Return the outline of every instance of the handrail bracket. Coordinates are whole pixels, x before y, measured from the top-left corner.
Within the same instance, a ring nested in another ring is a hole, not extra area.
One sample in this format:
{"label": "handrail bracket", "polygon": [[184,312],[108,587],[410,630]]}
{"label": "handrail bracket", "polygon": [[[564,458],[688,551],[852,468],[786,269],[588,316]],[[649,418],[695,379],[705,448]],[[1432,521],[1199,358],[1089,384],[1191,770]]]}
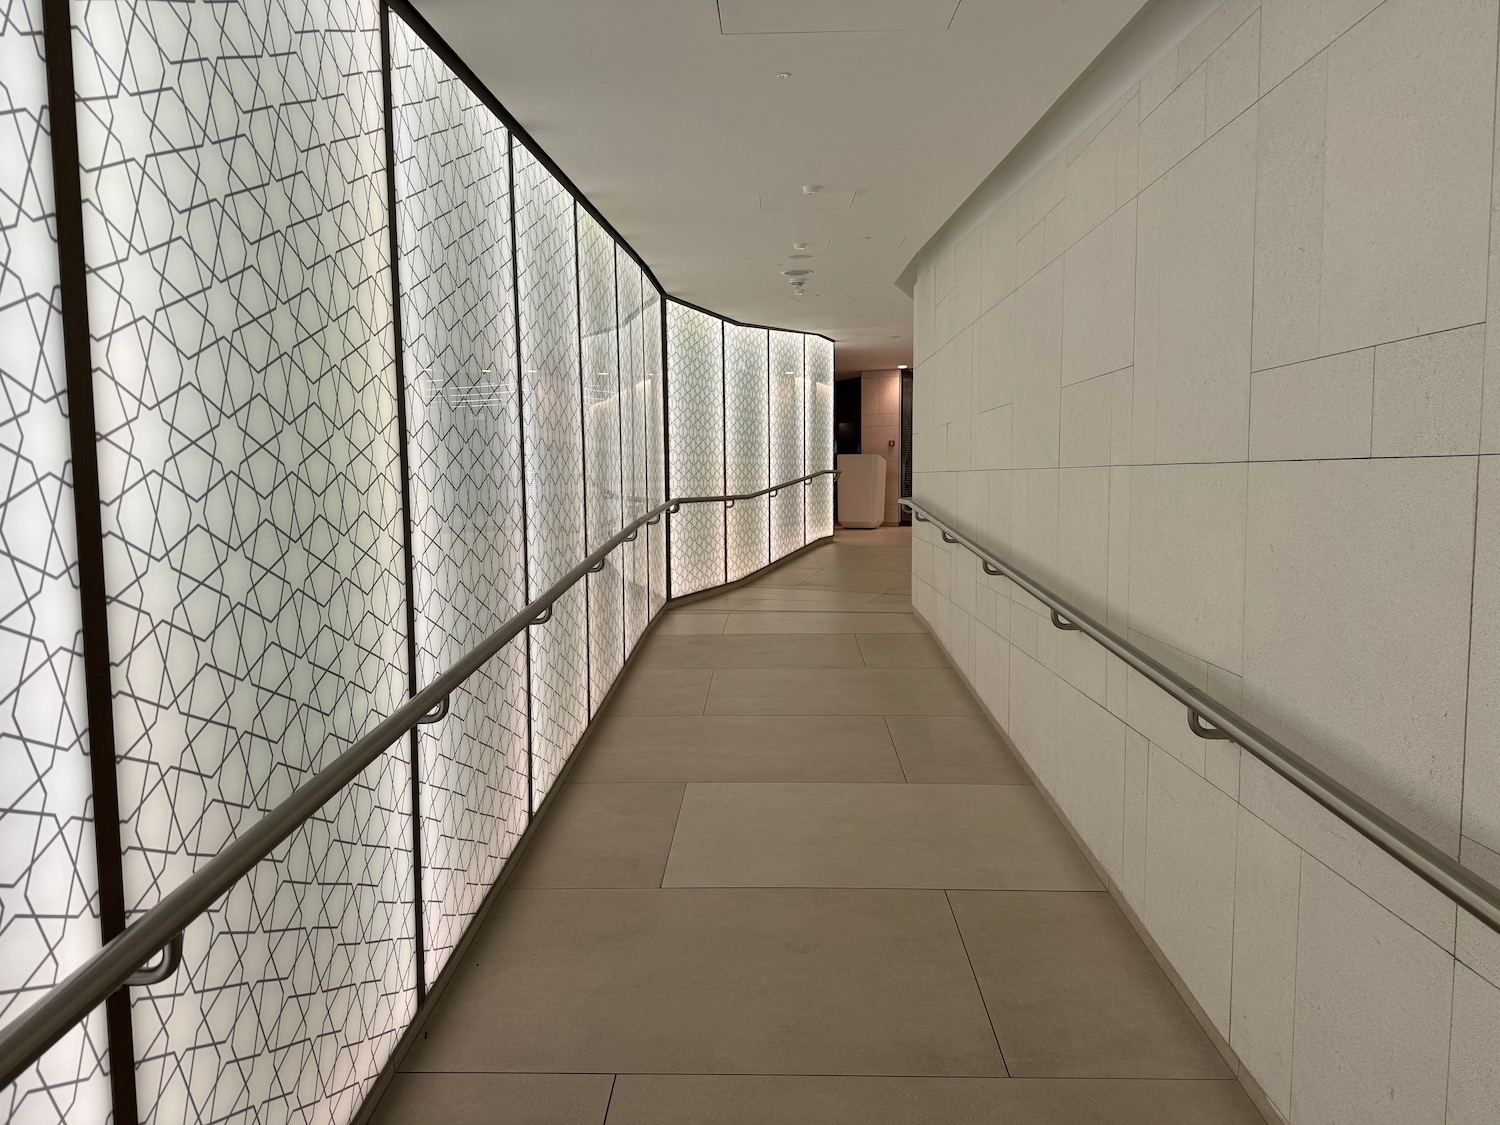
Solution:
{"label": "handrail bracket", "polygon": [[1219,740],[1232,741],[1232,737],[1223,731],[1206,723],[1195,709],[1188,708],[1188,725],[1191,732],[1198,737],[1207,740]]}
{"label": "handrail bracket", "polygon": [[180,930],[161,951],[161,961],[154,965],[144,965],[129,977],[126,982],[126,987],[143,987],[161,983],[175,974],[182,963],[184,935]]}

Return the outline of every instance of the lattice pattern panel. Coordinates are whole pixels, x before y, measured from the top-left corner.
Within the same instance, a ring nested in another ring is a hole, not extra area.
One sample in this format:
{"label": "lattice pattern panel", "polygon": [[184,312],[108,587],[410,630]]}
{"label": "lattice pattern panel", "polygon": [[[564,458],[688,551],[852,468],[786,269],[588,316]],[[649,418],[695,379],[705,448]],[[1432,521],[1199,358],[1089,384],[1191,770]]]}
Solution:
{"label": "lattice pattern panel", "polygon": [[[803,353],[803,335],[773,330],[770,335],[770,484],[801,477],[807,471],[804,467],[804,423],[805,401]],[[805,542],[803,487],[799,484],[771,498],[771,559],[778,559],[801,547]]]}
{"label": "lattice pattern panel", "polygon": [[[725,437],[727,492],[744,493],[768,487],[772,483],[768,478],[768,334],[766,330],[725,324]],[[728,580],[737,580],[769,562],[768,503],[766,496],[739,502],[726,513]]]}
{"label": "lattice pattern panel", "polygon": [[[821,336],[807,334],[804,338],[806,393],[806,473],[834,468],[834,432],[833,411],[834,343]],[[806,490],[806,539],[810,541],[833,534],[833,477],[824,477],[811,482]]]}
{"label": "lattice pattern panel", "polygon": [[[79,0],[73,9],[105,534],[127,905],[144,909],[401,702],[406,688],[405,604],[379,11],[375,0],[249,0],[230,6]],[[414,1010],[415,947],[407,755],[391,752],[187,931],[184,968],[169,982],[133,994],[140,1101],[147,1121],[340,1121],[353,1114]]]}
{"label": "lattice pattern panel", "polygon": [[[585,556],[583,417],[580,373],[577,238],[574,203],[562,185],[518,143],[512,149],[516,190],[516,231],[523,382],[529,598],[538,597]],[[555,603],[551,620],[531,628],[533,802],[539,805],[583,732],[589,715],[586,587],[579,583]]]}
{"label": "lattice pattern panel", "polygon": [[[722,495],[724,490],[722,321],[671,301],[667,304],[669,441],[671,493],[675,497]],[[672,596],[680,596],[724,583],[724,525],[722,504],[685,505],[671,520]]]}
{"label": "lattice pattern panel", "polygon": [[[425,686],[523,607],[526,601],[519,407],[514,329],[507,131],[500,121],[403,20],[390,18],[401,311],[405,360],[418,684]],[[426,979],[435,980],[526,825],[527,690],[525,640],[512,643],[451,698],[449,715],[440,723],[420,728],[419,749]]]}
{"label": "lattice pattern panel", "polygon": [[[583,364],[583,409],[588,547],[590,551],[621,529],[623,508],[622,417],[616,313],[615,247],[612,239],[591,215],[580,209],[578,215],[580,318]],[[588,576],[590,714],[595,713],[622,667],[624,638],[624,594],[623,549],[617,548],[609,557],[602,572]]]}
{"label": "lattice pattern panel", "polygon": [[[616,254],[617,304],[619,323],[621,398],[621,443],[623,502],[622,520],[628,523],[648,511],[646,437],[646,358],[643,354],[642,297],[643,273],[634,260],[622,251]],[[625,588],[625,653],[628,657],[646,628],[648,608],[648,535],[644,532],[622,548]]]}
{"label": "lattice pattern panel", "polygon": [[[67,396],[63,357],[53,185],[40,0],[13,0],[0,10],[0,261],[0,384],[4,388],[0,448],[6,486],[0,508],[0,554],[6,578],[0,598],[0,901],[0,1024],[20,1013],[100,946],[83,671]],[[0,1094],[0,1119],[27,1123],[107,1121],[110,1109],[102,1009]]]}
{"label": "lattice pattern panel", "polygon": [[[647,507],[655,507],[665,502],[667,487],[665,445],[665,381],[663,361],[663,312],[662,297],[652,284],[646,281],[643,285],[643,308],[641,317],[643,398],[645,409]],[[648,616],[654,617],[669,597],[667,545],[668,516],[664,518],[647,528],[648,578]]]}

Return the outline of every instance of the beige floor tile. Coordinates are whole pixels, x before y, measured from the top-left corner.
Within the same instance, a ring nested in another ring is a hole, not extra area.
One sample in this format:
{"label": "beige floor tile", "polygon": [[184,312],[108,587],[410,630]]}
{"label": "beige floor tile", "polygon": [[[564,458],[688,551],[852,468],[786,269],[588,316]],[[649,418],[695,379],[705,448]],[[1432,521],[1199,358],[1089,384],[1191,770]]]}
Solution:
{"label": "beige floor tile", "polygon": [[1030,784],[1030,779],[987,718],[980,716],[903,716],[891,715],[886,721],[907,781],[914,783],[1000,784]]}
{"label": "beige floor tile", "polygon": [[1027,1077],[1154,1078],[1228,1078],[1230,1071],[1108,894],[1077,894],[954,892],[949,897],[1012,1075]]}
{"label": "beige floor tile", "polygon": [[895,568],[860,568],[856,569],[836,568],[825,568],[807,577],[801,584],[805,587],[877,593],[884,593],[902,580],[902,570]]}
{"label": "beige floor tile", "polygon": [[948,669],[716,669],[704,714],[781,715],[979,715],[977,703],[955,673]]}
{"label": "beige floor tile", "polygon": [[721,612],[751,604],[760,599],[762,595],[756,591],[745,588],[738,588],[722,593],[693,598],[671,606],[671,613],[704,613]]}
{"label": "beige floor tile", "polygon": [[912,604],[910,594],[910,582],[905,584],[904,592],[887,592],[878,596],[872,604],[879,607],[898,607],[910,611]]}
{"label": "beige floor tile", "polygon": [[608,705],[610,712],[617,715],[669,715],[702,714],[713,670],[633,667]]}
{"label": "beige floor tile", "polygon": [[764,600],[778,600],[815,605],[819,603],[836,608],[857,605],[869,605],[878,595],[871,593],[816,589],[799,586],[768,586],[753,588],[753,596],[757,603]]}
{"label": "beige floor tile", "polygon": [[727,633],[926,633],[925,628],[914,615],[875,611],[870,613],[813,611],[765,612],[731,612],[725,627]]}
{"label": "beige floor tile", "polygon": [[861,601],[853,599],[868,599],[876,596],[871,594],[826,590],[811,591],[829,596],[828,600],[821,602],[810,602],[798,600],[787,600],[779,595],[795,591],[768,591],[766,598],[737,608],[739,611],[752,613],[771,612],[836,612],[911,613],[912,607],[908,597],[899,604],[882,604],[871,601]]}
{"label": "beige floor tile", "polygon": [[712,781],[901,782],[904,778],[884,720],[877,716],[659,716],[623,717],[610,715],[601,721],[569,778],[578,782],[705,782]]}
{"label": "beige floor tile", "polygon": [[371,1125],[599,1125],[609,1103],[614,1076],[610,1074],[521,1074],[453,1073],[431,1074],[397,1073],[383,1099]]}
{"label": "beige floor tile", "polygon": [[698,669],[708,668],[809,667],[865,667],[860,646],[853,635],[831,633],[818,635],[778,634],[747,634],[712,636],[677,636],[653,637],[640,655],[640,667]]}
{"label": "beige floor tile", "polygon": [[820,1125],[1092,1125],[1262,1125],[1262,1120],[1235,1081],[1128,1081],[796,1076],[622,1075],[617,1078],[606,1125],[764,1125],[768,1122],[805,1122]]}
{"label": "beige floor tile", "polygon": [[941,647],[931,635],[924,634],[858,634],[857,638],[865,666],[895,668],[947,668],[949,663]]}
{"label": "beige floor tile", "polygon": [[679,890],[544,891],[513,890],[482,931],[404,1068],[415,1071],[471,1070],[682,1073],[815,1073],[1003,1076],[1003,1065],[949,908],[940,891]]}
{"label": "beige floor tile", "polygon": [[980,888],[1094,890],[1100,886],[1087,863],[1036,789],[1028,786],[825,784],[690,784],[681,810],[664,881],[667,887],[789,887]]}
{"label": "beige floor tile", "polygon": [[911,527],[890,526],[870,529],[853,529],[837,528],[835,534],[835,545],[844,545],[880,547],[885,546],[910,547],[912,532]]}
{"label": "beige floor tile", "polygon": [[574,888],[660,887],[685,787],[679,784],[565,784],[547,815],[536,838],[528,846],[512,884],[519,887]]}
{"label": "beige floor tile", "polygon": [[722,633],[728,617],[727,612],[691,612],[675,610],[668,612],[656,626],[652,635],[709,635]]}

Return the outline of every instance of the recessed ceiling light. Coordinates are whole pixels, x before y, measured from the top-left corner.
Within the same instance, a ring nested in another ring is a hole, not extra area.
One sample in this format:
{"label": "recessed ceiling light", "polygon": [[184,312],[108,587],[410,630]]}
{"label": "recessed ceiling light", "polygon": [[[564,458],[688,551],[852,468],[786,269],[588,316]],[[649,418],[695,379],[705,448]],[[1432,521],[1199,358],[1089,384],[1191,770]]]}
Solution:
{"label": "recessed ceiling light", "polygon": [[813,258],[815,256],[808,253],[794,253],[787,256],[789,260],[804,260]]}
{"label": "recessed ceiling light", "polygon": [[779,72],[776,77],[781,80],[785,80],[791,77],[790,73],[786,72]]}
{"label": "recessed ceiling light", "polygon": [[910,367],[906,364],[898,364],[898,370],[906,370]]}
{"label": "recessed ceiling light", "polygon": [[790,278],[805,277],[810,275],[815,271],[805,268],[794,268],[781,271],[783,275]]}

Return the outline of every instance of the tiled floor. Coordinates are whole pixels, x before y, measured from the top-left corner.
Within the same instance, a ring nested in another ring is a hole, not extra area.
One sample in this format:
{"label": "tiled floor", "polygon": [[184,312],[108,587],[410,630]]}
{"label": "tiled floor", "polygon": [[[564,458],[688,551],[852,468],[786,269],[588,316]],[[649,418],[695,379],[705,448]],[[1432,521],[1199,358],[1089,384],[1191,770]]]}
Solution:
{"label": "tiled floor", "polygon": [[548,1125],[970,1122],[1253,1125],[1261,1118],[910,608],[907,531],[848,532],[744,587],[670,611],[648,641],[382,1105],[379,1121]]}

